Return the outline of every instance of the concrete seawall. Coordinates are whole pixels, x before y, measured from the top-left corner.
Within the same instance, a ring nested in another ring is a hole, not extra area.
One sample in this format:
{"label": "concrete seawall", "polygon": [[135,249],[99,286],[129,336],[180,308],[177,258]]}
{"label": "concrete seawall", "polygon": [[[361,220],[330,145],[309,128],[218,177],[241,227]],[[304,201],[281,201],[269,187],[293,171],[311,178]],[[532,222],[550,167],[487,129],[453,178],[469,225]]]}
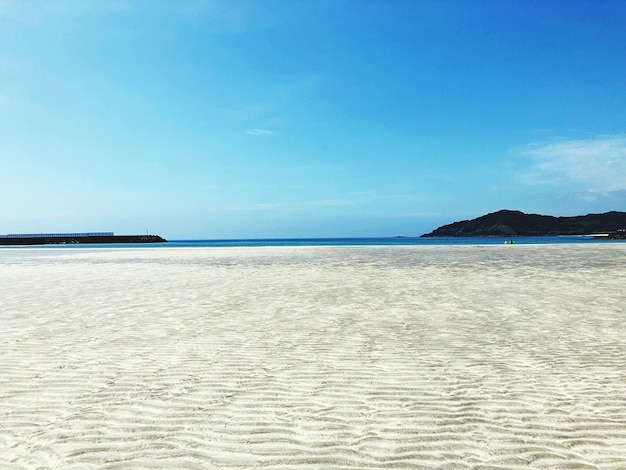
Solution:
{"label": "concrete seawall", "polygon": [[168,241],[157,235],[79,235],[75,236],[55,235],[44,235],[42,236],[31,236],[25,237],[19,236],[12,236],[0,237],[0,246],[38,245],[59,244],[109,244],[132,243],[160,243]]}

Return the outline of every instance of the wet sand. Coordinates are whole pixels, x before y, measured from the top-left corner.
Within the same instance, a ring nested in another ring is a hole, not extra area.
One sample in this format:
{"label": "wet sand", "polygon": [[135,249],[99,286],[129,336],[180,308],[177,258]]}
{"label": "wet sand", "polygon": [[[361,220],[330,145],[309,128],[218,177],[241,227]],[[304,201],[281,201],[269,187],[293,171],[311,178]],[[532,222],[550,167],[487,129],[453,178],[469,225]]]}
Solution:
{"label": "wet sand", "polygon": [[626,244],[574,245],[212,248],[198,249],[0,249],[0,468],[449,468],[626,468]]}

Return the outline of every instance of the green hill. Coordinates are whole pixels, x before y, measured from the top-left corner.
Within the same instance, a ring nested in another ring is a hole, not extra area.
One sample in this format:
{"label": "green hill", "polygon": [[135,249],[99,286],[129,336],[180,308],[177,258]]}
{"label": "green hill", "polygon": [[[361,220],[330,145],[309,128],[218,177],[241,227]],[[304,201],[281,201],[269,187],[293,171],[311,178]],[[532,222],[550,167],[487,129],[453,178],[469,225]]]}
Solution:
{"label": "green hill", "polygon": [[534,236],[557,235],[581,235],[597,233],[611,233],[626,228],[626,212],[620,212],[614,211],[601,214],[590,214],[582,216],[566,217],[558,217],[524,213],[520,211],[508,210],[501,210],[474,219],[455,222],[438,228],[430,233],[422,235],[422,237],[462,237],[485,236]]}

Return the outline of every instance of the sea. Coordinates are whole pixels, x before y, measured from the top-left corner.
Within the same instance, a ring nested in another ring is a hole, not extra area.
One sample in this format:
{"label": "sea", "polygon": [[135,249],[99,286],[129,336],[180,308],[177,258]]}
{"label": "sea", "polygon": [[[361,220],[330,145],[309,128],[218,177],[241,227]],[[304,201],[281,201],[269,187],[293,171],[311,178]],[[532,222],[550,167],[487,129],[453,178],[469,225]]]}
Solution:
{"label": "sea", "polygon": [[256,239],[199,239],[171,240],[165,243],[127,244],[60,244],[25,246],[0,246],[0,249],[42,248],[82,249],[89,248],[208,248],[231,247],[278,247],[285,246],[289,247],[308,246],[392,246],[475,245],[530,244],[534,245],[549,244],[590,244],[625,243],[625,240],[609,240],[604,237],[582,236],[525,236],[511,238],[503,237],[373,237],[347,238],[278,238]]}
{"label": "sea", "polygon": [[[373,237],[351,238],[279,238],[257,239],[204,239],[172,240],[165,243],[129,244],[100,245],[101,246],[127,248],[147,247],[152,248],[164,248],[237,247],[320,246],[420,246],[443,245],[489,245],[512,244],[565,244],[578,243],[582,244],[599,243],[624,243],[624,240],[610,240],[588,236],[531,236],[510,238],[500,237]],[[86,247],[86,245],[46,245],[50,247]],[[99,245],[89,245],[95,247]]]}
{"label": "sea", "polygon": [[212,240],[174,240],[158,245],[166,247],[251,247],[274,246],[405,246],[453,245],[489,245],[512,244],[539,244],[590,243],[623,243],[623,240],[610,240],[588,236],[536,236],[534,237],[516,237],[512,238],[496,237],[388,237],[340,238],[308,238],[266,239],[234,239]]}

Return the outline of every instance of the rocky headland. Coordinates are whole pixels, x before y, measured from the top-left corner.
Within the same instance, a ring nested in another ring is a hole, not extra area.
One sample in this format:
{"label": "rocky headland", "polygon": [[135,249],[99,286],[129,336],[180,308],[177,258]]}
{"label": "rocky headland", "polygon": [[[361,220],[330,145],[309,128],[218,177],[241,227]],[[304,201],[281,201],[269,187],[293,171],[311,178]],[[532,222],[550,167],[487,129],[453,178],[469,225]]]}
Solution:
{"label": "rocky headland", "polygon": [[607,213],[568,217],[558,217],[546,215],[528,214],[514,210],[502,210],[473,219],[460,221],[442,226],[429,233],[422,235],[422,237],[463,237],[486,236],[540,236],[608,234],[608,239],[626,239],[626,212],[611,211]]}

